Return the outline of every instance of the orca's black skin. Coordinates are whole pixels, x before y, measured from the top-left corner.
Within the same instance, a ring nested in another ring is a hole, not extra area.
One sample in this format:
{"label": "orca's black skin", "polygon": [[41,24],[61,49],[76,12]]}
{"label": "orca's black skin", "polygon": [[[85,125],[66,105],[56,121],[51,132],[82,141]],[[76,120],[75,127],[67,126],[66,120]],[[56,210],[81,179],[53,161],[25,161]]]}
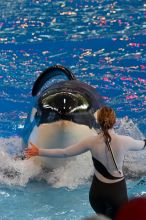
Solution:
{"label": "orca's black skin", "polygon": [[37,111],[35,117],[35,119],[37,126],[44,123],[50,123],[61,120],[66,120],[75,122],[75,123],[87,125],[90,128],[94,127],[96,129],[98,126],[95,119],[94,114],[100,107],[104,105],[103,98],[97,93],[96,89],[86,83],[80,81],[76,79],[76,78],[72,72],[66,68],[62,66],[57,65],[48,68],[40,75],[34,84],[32,91],[32,95],[35,96],[37,95],[47,80],[58,75],[64,74],[68,77],[68,81],[61,81],[50,86],[46,89],[41,92],[38,96],[36,105]]}
{"label": "orca's black skin", "polygon": [[86,125],[91,128],[94,127],[95,129],[98,128],[94,115],[95,112],[102,106],[103,106],[103,100],[101,96],[97,93],[96,89],[85,83],[81,82],[77,80],[70,80],[72,81],[67,81],[59,82],[54,85],[52,85],[40,94],[38,98],[37,105],[37,112],[35,116],[35,119],[38,126],[41,124],[45,123],[49,123],[61,120],[65,120],[72,121],[79,124],[83,124]]}
{"label": "orca's black skin", "polygon": [[32,96],[36,96],[41,89],[45,83],[47,81],[55,76],[65,74],[69,80],[76,80],[76,78],[72,72],[68,69],[67,68],[60,65],[54,65],[56,66],[52,66],[43,71],[37,79],[34,84],[32,91]]}
{"label": "orca's black skin", "polygon": [[104,105],[104,102],[102,97],[97,91],[94,87],[91,86],[86,83],[82,82],[78,80],[71,80],[69,81],[62,81],[49,86],[48,88],[43,91],[42,92],[38,97],[38,102],[39,104],[40,100],[44,99],[49,96],[53,94],[60,93],[68,94],[73,93],[79,94],[86,98],[94,110],[95,111],[100,108],[100,107]]}

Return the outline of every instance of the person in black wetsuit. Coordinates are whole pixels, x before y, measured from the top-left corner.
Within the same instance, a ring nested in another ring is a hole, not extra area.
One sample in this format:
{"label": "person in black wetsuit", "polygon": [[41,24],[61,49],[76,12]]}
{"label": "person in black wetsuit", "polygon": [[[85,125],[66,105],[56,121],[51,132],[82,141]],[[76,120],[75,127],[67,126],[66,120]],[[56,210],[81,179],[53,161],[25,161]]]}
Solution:
{"label": "person in black wetsuit", "polygon": [[33,156],[61,157],[68,157],[78,155],[88,151],[90,151],[92,156],[93,163],[95,170],[89,194],[89,200],[92,207],[97,214],[101,214],[114,219],[116,218],[116,215],[119,209],[124,203],[128,201],[127,191],[125,179],[122,170],[123,163],[126,152],[132,150],[143,150],[146,146],[146,140],[136,140],[128,136],[119,135],[115,133],[113,127],[116,121],[116,116],[114,111],[112,108],[104,106],[99,111],[97,115],[97,120],[101,128],[99,133],[88,138],[84,140],[79,143],[72,145],[64,149],[43,149],[39,148],[32,143],[30,145],[25,151],[25,155],[28,159]]}

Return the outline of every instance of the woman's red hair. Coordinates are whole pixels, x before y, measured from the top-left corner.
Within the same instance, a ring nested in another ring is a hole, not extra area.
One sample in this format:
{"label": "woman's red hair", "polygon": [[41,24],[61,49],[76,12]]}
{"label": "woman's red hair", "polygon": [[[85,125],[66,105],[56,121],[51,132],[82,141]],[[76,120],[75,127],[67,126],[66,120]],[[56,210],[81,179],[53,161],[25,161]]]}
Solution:
{"label": "woman's red hair", "polygon": [[101,108],[98,113],[97,118],[99,124],[103,133],[105,139],[105,143],[108,144],[111,142],[111,137],[108,131],[110,129],[112,129],[116,121],[116,116],[114,110],[112,108],[105,106]]}

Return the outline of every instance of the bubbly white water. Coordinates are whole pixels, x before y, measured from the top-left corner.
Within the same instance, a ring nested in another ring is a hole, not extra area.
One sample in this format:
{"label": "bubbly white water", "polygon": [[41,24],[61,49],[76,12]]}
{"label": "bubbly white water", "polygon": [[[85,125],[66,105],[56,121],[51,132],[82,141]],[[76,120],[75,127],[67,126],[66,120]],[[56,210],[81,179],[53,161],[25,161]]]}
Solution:
{"label": "bubbly white water", "polygon": [[[15,159],[15,154],[19,153],[22,149],[21,142],[21,137],[11,137],[9,138],[0,138],[0,144],[1,148],[0,157],[0,182],[1,184],[25,186],[31,179],[45,180],[54,187],[62,187],[75,188],[80,185],[88,181],[93,174],[93,168],[91,156],[89,152],[78,156],[73,160],[68,162],[65,166],[52,170],[54,171],[42,170],[40,163],[39,165],[35,159],[36,158],[32,158],[28,160]],[[140,151],[138,152],[131,152],[126,155],[124,165],[124,169],[125,173],[128,178],[146,176],[146,151]],[[119,134],[129,135],[137,139],[144,139],[144,137],[137,126],[133,122],[126,117],[126,118],[119,119],[117,123],[116,130]]]}

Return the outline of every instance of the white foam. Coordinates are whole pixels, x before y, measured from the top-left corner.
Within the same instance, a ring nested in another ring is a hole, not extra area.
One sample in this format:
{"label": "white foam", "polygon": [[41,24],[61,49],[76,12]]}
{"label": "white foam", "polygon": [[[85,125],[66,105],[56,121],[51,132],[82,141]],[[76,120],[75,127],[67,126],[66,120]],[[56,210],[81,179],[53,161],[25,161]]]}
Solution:
{"label": "white foam", "polygon": [[[9,138],[0,138],[0,144],[1,148],[0,157],[0,183],[4,184],[25,186],[31,179],[38,179],[36,180],[44,179],[50,184],[54,187],[67,187],[71,189],[83,184],[88,181],[93,174],[93,166],[91,157],[90,152],[80,155],[76,157],[72,160],[68,162],[62,167],[56,169],[50,172],[44,172],[41,167],[41,163],[40,165],[34,157],[28,160],[15,160],[14,155],[18,153],[22,150],[21,138],[17,137],[11,137]],[[146,151],[140,151],[138,152],[131,152],[126,155],[124,165],[125,174],[130,178],[133,177],[140,177],[141,175],[146,176]],[[145,138],[134,122],[126,117],[127,118],[120,119],[117,124],[116,129],[118,133],[131,136],[138,139],[142,139]]]}
{"label": "white foam", "polygon": [[[142,150],[144,151],[131,151],[126,154],[124,162],[124,172],[127,177],[132,178],[138,178],[142,176],[146,176],[146,159],[145,161],[146,155],[146,150]],[[118,133],[124,135],[128,135],[134,138],[134,139],[143,140],[144,138],[144,136],[135,123],[130,119],[127,116],[123,118],[118,120],[117,132]]]}
{"label": "white foam", "polygon": [[137,125],[131,120],[133,119],[129,119],[126,115],[126,117],[117,120],[117,127],[116,129],[117,133],[124,135],[128,135],[136,139],[144,139],[144,135],[142,133],[139,129]]}
{"label": "white foam", "polygon": [[14,148],[14,152],[18,153],[22,147],[21,143],[21,139],[17,137],[12,137],[12,138],[5,139],[7,138],[1,138],[0,141],[1,150],[0,155],[0,183],[3,184],[12,185],[16,185],[25,186],[31,178],[32,178],[40,173],[41,169],[40,165],[35,163],[35,160],[15,160],[14,155],[12,155],[8,154],[7,150],[11,149],[12,147]]}
{"label": "white foam", "polygon": [[58,168],[53,171],[53,172],[46,176],[46,180],[55,187],[64,187],[75,188],[80,185],[83,184],[89,180],[89,179],[93,174],[93,166],[90,153],[89,152],[84,154],[83,154],[76,157],[75,160],[70,161],[63,167]]}

